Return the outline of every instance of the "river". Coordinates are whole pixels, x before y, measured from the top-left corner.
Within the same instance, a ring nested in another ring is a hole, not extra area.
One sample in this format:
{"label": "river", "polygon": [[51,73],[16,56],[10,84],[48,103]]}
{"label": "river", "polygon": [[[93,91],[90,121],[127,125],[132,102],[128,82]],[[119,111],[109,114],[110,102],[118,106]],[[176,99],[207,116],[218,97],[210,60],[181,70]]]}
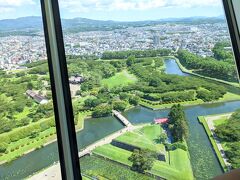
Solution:
{"label": "river", "polygon": [[169,60],[165,60],[165,73],[168,74],[173,74],[183,76],[190,76],[189,74],[182,72],[178,65],[174,59],[167,59]]}
{"label": "river", "polygon": [[[208,179],[222,173],[222,171],[211,145],[205,132],[202,125],[198,123],[197,117],[201,115],[205,115],[225,113],[234,111],[240,107],[240,101],[233,102],[219,103],[194,106],[185,108],[186,117],[188,121],[190,132],[188,143],[192,166],[195,178],[200,180]],[[26,177],[51,165],[58,160],[57,143],[55,142],[41,149],[32,152],[8,164],[0,165],[0,179],[21,179]],[[113,117],[108,117],[106,118],[102,118],[85,120],[85,129],[77,133],[78,148],[80,149],[124,127]],[[155,117],[166,117],[169,111],[168,109],[155,111],[140,107],[136,107],[124,113],[124,114],[133,124],[148,122],[152,122]],[[171,68],[175,69],[177,73],[178,66],[174,60],[166,60],[166,73],[171,74],[172,70]],[[178,75],[183,75],[182,73]]]}

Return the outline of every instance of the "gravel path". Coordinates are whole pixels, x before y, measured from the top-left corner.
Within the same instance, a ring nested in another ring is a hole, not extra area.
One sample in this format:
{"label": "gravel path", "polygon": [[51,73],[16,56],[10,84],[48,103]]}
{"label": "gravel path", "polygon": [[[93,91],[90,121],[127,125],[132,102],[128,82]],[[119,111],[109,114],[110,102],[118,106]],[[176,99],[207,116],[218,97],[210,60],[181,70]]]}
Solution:
{"label": "gravel path", "polygon": [[206,118],[206,121],[213,137],[213,138],[215,141],[219,151],[220,151],[220,152],[225,164],[227,164],[225,165],[229,167],[232,165],[229,163],[223,148],[219,139],[214,132],[215,128],[214,123],[215,120],[225,117],[228,118],[232,115],[230,114],[226,115],[222,115],[214,116],[210,117],[212,116]]}

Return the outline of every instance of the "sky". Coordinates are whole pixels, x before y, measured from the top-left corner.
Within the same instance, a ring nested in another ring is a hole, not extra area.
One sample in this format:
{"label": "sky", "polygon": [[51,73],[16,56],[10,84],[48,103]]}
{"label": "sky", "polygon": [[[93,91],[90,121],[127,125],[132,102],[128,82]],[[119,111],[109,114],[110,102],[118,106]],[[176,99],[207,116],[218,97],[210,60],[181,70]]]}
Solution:
{"label": "sky", "polygon": [[[224,15],[221,0],[59,0],[61,14],[62,18],[68,18],[80,17],[101,20],[133,21],[148,20],[154,20],[168,18],[195,17],[193,16],[204,16],[211,17],[220,16]],[[20,17],[31,16],[41,16],[40,5],[40,0],[0,0],[0,19],[12,19]]]}

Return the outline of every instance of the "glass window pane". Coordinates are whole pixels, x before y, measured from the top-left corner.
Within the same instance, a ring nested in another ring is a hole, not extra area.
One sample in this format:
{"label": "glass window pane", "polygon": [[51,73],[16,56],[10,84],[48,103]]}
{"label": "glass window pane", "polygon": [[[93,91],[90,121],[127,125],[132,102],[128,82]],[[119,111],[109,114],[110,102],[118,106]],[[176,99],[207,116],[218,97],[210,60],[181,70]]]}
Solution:
{"label": "glass window pane", "polygon": [[0,2],[0,3],[0,67],[0,140],[0,179],[24,179],[33,175],[41,171],[41,173],[33,177],[33,179],[42,179],[55,178],[59,179],[60,175],[60,170],[59,165],[47,172],[42,170],[52,165],[59,161],[56,137],[56,133],[50,80],[43,32],[40,5],[38,1],[26,1]]}
{"label": "glass window pane", "polygon": [[236,150],[239,146],[238,141],[240,137],[238,134],[240,97],[239,82],[228,30],[221,2],[197,1],[190,2],[182,1],[166,1],[162,3],[154,1],[103,1],[60,1],[64,37],[73,102],[82,175],[86,178],[113,179],[154,179],[158,178],[169,179],[208,179],[233,169],[240,167],[238,161],[240,154]]}

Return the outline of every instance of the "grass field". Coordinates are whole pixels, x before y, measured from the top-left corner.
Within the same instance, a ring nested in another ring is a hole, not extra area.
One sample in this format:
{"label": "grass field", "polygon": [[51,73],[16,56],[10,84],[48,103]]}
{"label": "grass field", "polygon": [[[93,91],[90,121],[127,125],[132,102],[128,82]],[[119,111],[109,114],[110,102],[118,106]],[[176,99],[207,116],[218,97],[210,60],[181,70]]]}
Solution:
{"label": "grass field", "polygon": [[[182,159],[182,157],[188,157],[186,152],[181,150],[176,150],[178,151],[182,151],[182,153],[185,153],[185,156],[182,154],[180,154],[180,157],[176,157],[179,156],[179,152],[177,153],[172,153],[173,158],[177,160],[181,160],[177,163],[182,167],[176,167],[168,164],[168,163],[155,160],[152,170],[148,171],[149,173],[168,179],[174,180],[174,179],[178,180],[183,179],[189,180],[193,179],[190,162],[189,159]],[[131,166],[132,163],[128,160],[128,157],[130,157],[132,153],[123,149],[116,147],[112,145],[108,144],[97,148],[94,150],[94,154],[99,155],[105,158],[113,160],[121,164],[125,164],[126,165]],[[182,161],[188,161],[188,163],[184,162]],[[184,171],[180,170],[182,169],[186,170]]]}
{"label": "grass field", "polygon": [[116,75],[107,79],[103,79],[102,82],[103,85],[107,85],[110,89],[111,88],[118,86],[123,86],[133,83],[137,81],[137,79],[135,75],[131,74],[126,70],[121,71],[123,72],[116,73]]}
{"label": "grass field", "polygon": [[81,158],[80,161],[81,170],[82,174],[85,174],[94,178],[94,177],[99,179],[102,180],[106,179],[117,180],[121,179],[122,180],[153,180],[154,178],[141,174],[138,173],[130,170],[130,168],[114,162],[106,160],[106,159],[93,155],[91,156],[86,156]]}
{"label": "grass field", "polygon": [[221,118],[215,121],[214,122],[214,126],[218,126],[222,124],[224,124],[228,121],[227,120],[226,118]]}
{"label": "grass field", "polygon": [[137,130],[133,132],[128,132],[121,136],[115,139],[118,141],[127,144],[137,147],[142,148],[147,148],[153,151],[160,152],[165,152],[165,149],[163,144],[158,144],[156,143],[157,139],[161,133],[162,132],[162,128],[158,125],[150,125],[152,126],[147,126],[141,129]]}
{"label": "grass field", "polygon": [[181,149],[176,149],[178,150],[170,151],[170,156],[169,154],[170,160],[170,165],[174,167],[180,171],[187,175],[187,177],[192,177],[193,175],[192,176],[192,171],[187,170],[190,169],[191,169],[191,163],[190,163],[188,154],[186,153],[187,152]]}
{"label": "grass field", "polygon": [[[168,160],[166,162],[157,160],[155,161],[152,169],[148,172],[153,175],[168,179],[175,180],[179,180],[183,179],[189,180],[193,179],[193,175],[190,160],[187,151],[179,149],[169,152],[170,160],[170,164]],[[140,129],[138,129],[133,132],[129,132],[116,139],[122,142],[146,149],[146,148],[159,151],[165,147],[161,144],[156,144],[156,138],[158,138],[162,130],[159,125],[148,125]],[[132,152],[123,149],[112,145],[108,144],[97,148],[92,152],[96,155],[111,160],[130,167],[133,164],[127,159],[131,156]]]}
{"label": "grass field", "polygon": [[199,122],[203,124],[205,130],[211,143],[216,154],[221,165],[225,172],[226,170],[227,172],[227,168],[225,163],[221,155],[220,151],[219,151],[216,143],[213,137],[206,121],[206,117],[208,116],[199,116],[198,118]]}

